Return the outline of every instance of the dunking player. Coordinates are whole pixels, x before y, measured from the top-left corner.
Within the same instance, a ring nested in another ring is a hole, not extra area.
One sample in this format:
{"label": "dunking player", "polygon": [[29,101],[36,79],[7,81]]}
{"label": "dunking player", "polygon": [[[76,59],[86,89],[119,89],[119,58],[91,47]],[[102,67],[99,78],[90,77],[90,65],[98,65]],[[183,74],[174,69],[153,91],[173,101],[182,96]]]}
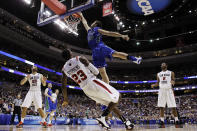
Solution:
{"label": "dunking player", "polygon": [[180,128],[182,127],[180,123],[179,124],[178,116],[176,108],[176,105],[174,93],[172,87],[173,86],[175,85],[175,76],[174,72],[167,70],[167,65],[166,63],[162,63],[161,66],[162,71],[157,74],[157,83],[152,85],[151,84],[152,88],[156,86],[159,86],[158,104],[158,107],[160,107],[160,111],[161,121],[159,127],[161,128],[165,128],[164,121],[164,108],[166,107],[166,103],[168,108],[172,108],[172,111],[175,118],[175,126],[176,128]]}
{"label": "dunking player", "polygon": [[15,127],[20,128],[22,128],[23,127],[24,119],[26,115],[27,108],[29,108],[33,101],[34,105],[39,112],[42,118],[43,126],[47,127],[47,123],[45,121],[45,114],[43,110],[42,109],[42,103],[41,86],[41,82],[43,86],[46,86],[46,80],[48,79],[41,74],[37,72],[38,70],[36,66],[32,66],[32,73],[28,75],[23,79],[21,80],[20,84],[23,85],[28,81],[30,85],[30,88],[26,96],[22,105],[22,115],[21,120],[17,126]]}
{"label": "dunking player", "polygon": [[112,57],[116,57],[125,60],[130,60],[137,64],[140,64],[142,59],[141,57],[137,57],[131,56],[127,54],[122,52],[118,52],[114,50],[106,45],[104,43],[102,40],[102,35],[104,35],[114,37],[119,37],[123,39],[128,41],[129,39],[128,35],[123,35],[116,32],[107,31],[102,29],[102,25],[100,21],[95,21],[89,28],[89,24],[88,26],[87,22],[82,13],[79,13],[80,16],[83,24],[88,33],[88,44],[91,49],[92,49],[92,53],[93,63],[98,69],[104,82],[107,82],[105,83],[109,84],[109,79],[105,68],[107,65],[105,59],[106,58],[112,59]]}
{"label": "dunking player", "polygon": [[64,50],[62,54],[63,58],[67,61],[63,67],[62,71],[63,75],[62,82],[62,87],[65,103],[68,103],[67,91],[66,88],[67,80],[67,76],[74,80],[77,84],[79,84],[81,88],[88,97],[99,103],[107,106],[107,107],[103,112],[101,117],[96,120],[105,128],[110,130],[110,126],[107,124],[105,119],[112,110],[122,121],[127,129],[133,129],[134,125],[130,123],[132,122],[126,120],[122,115],[117,107],[118,104],[120,99],[120,94],[118,91],[108,84],[98,79],[94,76],[99,74],[99,73],[98,69],[93,65],[84,57],[77,56],[77,57],[72,58],[72,55],[70,50]]}
{"label": "dunking player", "polygon": [[48,85],[48,88],[45,89],[45,93],[44,93],[46,97],[45,101],[46,111],[46,117],[49,113],[50,114],[49,123],[48,121],[48,126],[52,126],[52,120],[55,114],[57,106],[57,95],[59,94],[59,90],[57,89],[56,89],[54,94],[51,89],[52,88],[52,84],[50,82]]}

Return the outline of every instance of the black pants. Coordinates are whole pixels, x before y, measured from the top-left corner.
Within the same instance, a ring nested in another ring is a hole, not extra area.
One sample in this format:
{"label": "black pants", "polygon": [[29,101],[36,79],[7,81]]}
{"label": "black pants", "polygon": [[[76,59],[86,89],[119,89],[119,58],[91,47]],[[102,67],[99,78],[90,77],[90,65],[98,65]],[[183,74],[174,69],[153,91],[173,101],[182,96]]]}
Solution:
{"label": "black pants", "polygon": [[15,106],[14,109],[13,114],[11,120],[11,124],[15,123],[14,122],[15,116],[15,114],[18,114],[18,119],[19,123],[21,120],[21,107],[19,106]]}

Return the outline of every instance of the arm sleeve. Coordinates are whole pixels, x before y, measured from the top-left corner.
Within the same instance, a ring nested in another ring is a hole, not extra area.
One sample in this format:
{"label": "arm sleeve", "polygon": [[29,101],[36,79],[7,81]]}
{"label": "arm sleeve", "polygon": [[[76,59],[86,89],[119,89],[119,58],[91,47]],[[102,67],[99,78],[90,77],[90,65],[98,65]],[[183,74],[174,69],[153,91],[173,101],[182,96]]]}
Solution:
{"label": "arm sleeve", "polygon": [[87,68],[95,75],[98,75],[99,74],[99,70],[91,63],[90,62]]}

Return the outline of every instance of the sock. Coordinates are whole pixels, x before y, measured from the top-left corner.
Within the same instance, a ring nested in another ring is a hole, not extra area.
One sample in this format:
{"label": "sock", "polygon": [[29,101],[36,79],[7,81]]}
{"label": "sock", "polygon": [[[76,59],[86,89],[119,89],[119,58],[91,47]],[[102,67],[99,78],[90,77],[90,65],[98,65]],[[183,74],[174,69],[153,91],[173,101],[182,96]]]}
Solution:
{"label": "sock", "polygon": [[127,58],[127,59],[132,61],[136,61],[137,59],[133,56],[128,55]]}
{"label": "sock", "polygon": [[164,122],[164,117],[159,118],[162,119],[160,120]]}
{"label": "sock", "polygon": [[50,118],[48,123],[51,124],[51,121]]}
{"label": "sock", "polygon": [[108,116],[110,112],[108,108],[104,110],[102,116],[103,117],[104,117]]}
{"label": "sock", "polygon": [[120,118],[123,123],[127,122],[126,121],[126,118],[123,117],[125,116],[121,116]]}
{"label": "sock", "polygon": [[175,117],[175,121],[178,121],[178,117]]}
{"label": "sock", "polygon": [[24,122],[24,118],[21,118],[21,122],[25,123]]}
{"label": "sock", "polygon": [[45,118],[42,118],[42,122],[45,122]]}

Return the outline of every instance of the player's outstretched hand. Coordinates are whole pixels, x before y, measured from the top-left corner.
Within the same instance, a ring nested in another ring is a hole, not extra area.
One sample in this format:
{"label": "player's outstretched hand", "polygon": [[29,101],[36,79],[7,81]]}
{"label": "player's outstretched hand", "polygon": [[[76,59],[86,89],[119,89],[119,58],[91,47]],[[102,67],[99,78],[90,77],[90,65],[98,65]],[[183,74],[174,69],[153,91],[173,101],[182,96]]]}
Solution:
{"label": "player's outstretched hand", "polygon": [[122,35],[122,38],[127,41],[129,41],[129,39],[130,39],[128,35]]}
{"label": "player's outstretched hand", "polygon": [[63,101],[62,105],[64,108],[67,104],[68,106],[68,101]]}

